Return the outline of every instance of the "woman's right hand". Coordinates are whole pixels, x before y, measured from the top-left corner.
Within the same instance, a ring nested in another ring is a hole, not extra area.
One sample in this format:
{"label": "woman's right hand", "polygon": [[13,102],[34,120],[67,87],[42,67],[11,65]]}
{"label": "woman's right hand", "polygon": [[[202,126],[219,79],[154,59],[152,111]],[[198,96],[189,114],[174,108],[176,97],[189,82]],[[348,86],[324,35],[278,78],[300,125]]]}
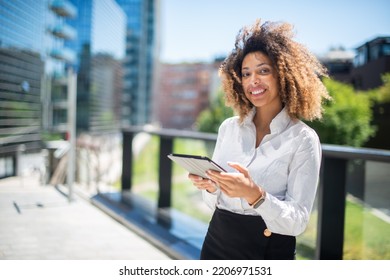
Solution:
{"label": "woman's right hand", "polygon": [[194,186],[195,186],[200,190],[205,190],[211,193],[215,192],[217,189],[216,183],[209,179],[200,177],[200,176],[192,174],[189,174],[188,177],[192,182]]}

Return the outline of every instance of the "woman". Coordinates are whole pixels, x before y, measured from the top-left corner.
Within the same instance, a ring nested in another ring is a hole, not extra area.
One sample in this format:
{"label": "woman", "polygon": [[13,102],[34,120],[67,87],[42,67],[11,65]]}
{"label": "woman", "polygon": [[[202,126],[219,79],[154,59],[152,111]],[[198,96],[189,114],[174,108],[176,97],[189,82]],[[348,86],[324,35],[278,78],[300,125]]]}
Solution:
{"label": "woman", "polygon": [[321,148],[317,133],[299,119],[312,120],[321,117],[323,99],[330,98],[319,76],[326,76],[326,70],[306,48],[292,39],[292,29],[291,24],[267,22],[263,24],[258,19],[253,26],[244,27],[237,36],[234,49],[220,67],[220,74],[228,105],[234,108],[238,116],[227,119],[220,126],[213,159],[228,171],[219,173],[209,170],[209,179],[204,179],[194,175],[188,175],[195,186],[203,191],[203,197],[208,206],[215,210],[202,248],[201,259],[295,259],[296,236],[304,231],[308,223],[318,183],[321,155]]}

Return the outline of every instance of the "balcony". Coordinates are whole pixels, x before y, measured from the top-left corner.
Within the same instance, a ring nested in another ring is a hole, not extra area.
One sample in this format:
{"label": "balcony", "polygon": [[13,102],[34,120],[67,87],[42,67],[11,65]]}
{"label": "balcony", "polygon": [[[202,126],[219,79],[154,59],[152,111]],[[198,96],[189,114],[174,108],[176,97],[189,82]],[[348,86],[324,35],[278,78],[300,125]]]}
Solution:
{"label": "balcony", "polygon": [[68,40],[72,40],[76,38],[76,31],[71,27],[67,25],[61,24],[60,24],[48,29],[50,30],[49,31],[55,36],[62,39]]}
{"label": "balcony", "polygon": [[[212,144],[216,141],[216,135],[185,131],[173,130],[146,129],[137,127],[133,127],[123,131],[122,179],[120,192],[102,193],[93,198],[95,204],[113,214],[118,219],[127,220],[148,237],[150,241],[164,247],[168,251],[176,253],[177,258],[198,259],[204,235],[207,229],[207,223],[203,223],[173,208],[173,194],[172,187],[175,175],[172,163],[166,156],[174,151],[174,142],[180,139],[189,139]],[[346,244],[351,242],[346,235],[346,227],[350,228],[354,223],[348,215],[352,204],[362,209],[358,231],[362,232],[359,241],[363,244],[352,244],[352,247],[359,247],[375,241],[371,235],[364,236],[364,231],[387,231],[390,226],[390,208],[388,202],[390,198],[389,179],[387,174],[390,162],[390,151],[382,150],[356,148],[331,145],[322,145],[323,157],[319,188],[314,209],[314,215],[311,219],[312,224],[310,231],[316,232],[309,238],[299,237],[305,244],[298,244],[298,251],[302,251],[304,247],[311,247],[312,255],[307,259],[318,259],[333,260],[344,259]],[[135,177],[133,172],[135,165],[132,152],[133,139],[140,132],[149,134],[159,139],[158,164],[157,178],[158,192],[156,201],[152,203],[140,197],[132,191]],[[381,221],[381,225],[378,229],[368,227],[365,216],[367,212],[374,213],[374,218]],[[363,259],[368,258],[363,249],[359,252],[348,253],[347,259]],[[389,240],[386,236],[380,243],[387,244]],[[383,252],[383,247],[388,245],[380,245],[378,250]]]}
{"label": "balcony", "polygon": [[63,48],[59,49],[52,49],[50,52],[50,56],[59,60],[61,60],[70,63],[74,62],[76,58],[75,53],[69,49]]}
{"label": "balcony", "polygon": [[75,18],[77,15],[77,10],[75,6],[74,6],[69,2],[65,0],[53,0],[50,4],[50,8],[53,12],[62,17],[73,18]]}

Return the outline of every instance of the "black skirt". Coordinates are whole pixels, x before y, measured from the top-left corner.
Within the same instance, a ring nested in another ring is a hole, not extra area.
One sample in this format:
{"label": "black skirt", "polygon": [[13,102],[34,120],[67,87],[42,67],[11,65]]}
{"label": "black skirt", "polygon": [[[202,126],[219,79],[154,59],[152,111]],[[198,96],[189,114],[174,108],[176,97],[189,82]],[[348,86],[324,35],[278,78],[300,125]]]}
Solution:
{"label": "black skirt", "polygon": [[295,258],[296,237],[272,233],[268,230],[264,221],[260,216],[241,215],[217,208],[214,213],[210,222],[209,228],[203,244],[200,258],[203,260],[291,260]]}

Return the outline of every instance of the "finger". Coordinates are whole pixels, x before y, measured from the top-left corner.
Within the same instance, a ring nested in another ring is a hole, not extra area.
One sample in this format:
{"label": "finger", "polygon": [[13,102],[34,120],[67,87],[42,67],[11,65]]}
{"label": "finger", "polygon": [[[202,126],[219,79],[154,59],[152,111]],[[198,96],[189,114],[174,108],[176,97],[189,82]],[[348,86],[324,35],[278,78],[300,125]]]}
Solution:
{"label": "finger", "polygon": [[218,184],[222,192],[226,194],[227,196],[231,197],[232,195],[231,196],[232,191],[230,187],[228,187],[230,186],[222,183],[221,183],[219,184]]}
{"label": "finger", "polygon": [[215,183],[210,180],[204,180],[204,182],[196,183],[194,184],[198,189],[203,190],[210,190],[215,191],[215,190],[217,187]]}
{"label": "finger", "polygon": [[226,174],[225,172],[221,172],[212,170],[208,170],[206,173],[210,178],[215,179],[220,179],[225,177],[222,175]]}
{"label": "finger", "polygon": [[202,186],[205,184],[201,181],[192,181],[192,184],[196,186],[197,187]]}
{"label": "finger", "polygon": [[238,163],[234,162],[228,162],[228,165],[232,167],[238,171],[243,174],[247,177],[249,176],[249,172],[247,168]]}
{"label": "finger", "polygon": [[230,188],[229,185],[233,185],[235,184],[237,175],[239,174],[242,176],[240,173],[235,173],[217,172],[212,172],[212,174],[208,172],[209,178],[217,184],[224,184],[225,186],[225,188]]}
{"label": "finger", "polygon": [[191,181],[195,182],[199,182],[203,180],[204,178],[200,176],[192,174],[188,174],[188,177]]}
{"label": "finger", "polygon": [[218,183],[218,185],[221,190],[221,191],[226,193],[226,185],[222,183]]}
{"label": "finger", "polygon": [[206,187],[214,185],[214,182],[212,180],[200,177],[196,177],[192,182],[194,185],[203,187],[206,186]]}

